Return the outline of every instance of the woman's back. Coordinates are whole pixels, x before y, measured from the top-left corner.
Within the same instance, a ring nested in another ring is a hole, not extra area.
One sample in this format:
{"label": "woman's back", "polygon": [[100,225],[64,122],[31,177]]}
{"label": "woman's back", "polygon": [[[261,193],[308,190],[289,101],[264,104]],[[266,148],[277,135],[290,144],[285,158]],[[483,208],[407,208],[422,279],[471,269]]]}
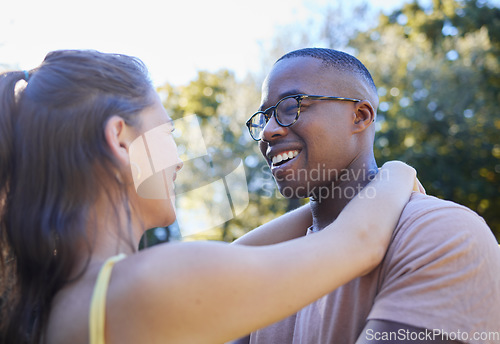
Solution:
{"label": "woman's back", "polygon": [[[105,261],[98,261],[90,264],[83,276],[76,281],[68,285],[57,293],[53,302],[46,334],[46,343],[98,344],[90,341],[90,321],[91,305],[95,298],[95,291],[97,284],[102,289],[105,285],[102,279],[98,280],[98,276],[104,269]],[[141,266],[133,263],[135,257],[131,256],[120,261],[115,262],[109,266],[111,274],[105,296],[104,322],[103,323],[105,343],[138,343],[129,336],[121,336],[129,331],[135,332],[133,318],[142,311],[136,307],[132,310],[130,306],[136,292],[140,290],[140,284],[144,279],[144,275],[137,269]],[[100,320],[93,314],[91,319],[99,324]],[[147,339],[143,334],[141,342]],[[148,257],[146,253],[142,258]]]}

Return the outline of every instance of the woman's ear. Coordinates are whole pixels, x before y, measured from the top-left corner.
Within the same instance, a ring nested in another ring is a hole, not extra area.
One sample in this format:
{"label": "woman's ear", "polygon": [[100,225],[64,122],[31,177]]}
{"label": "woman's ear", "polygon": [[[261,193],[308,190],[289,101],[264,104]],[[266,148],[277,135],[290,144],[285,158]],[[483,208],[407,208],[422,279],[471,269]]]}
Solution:
{"label": "woman's ear", "polygon": [[106,123],[104,131],[106,143],[107,143],[112,153],[115,157],[122,164],[126,165],[130,164],[128,151],[130,143],[130,136],[129,134],[130,128],[126,125],[124,119],[120,117],[115,115],[110,118]]}
{"label": "woman's ear", "polygon": [[364,100],[356,103],[355,115],[353,124],[354,128],[353,133],[359,133],[363,131],[371,125],[375,120],[376,115],[373,107],[368,100]]}

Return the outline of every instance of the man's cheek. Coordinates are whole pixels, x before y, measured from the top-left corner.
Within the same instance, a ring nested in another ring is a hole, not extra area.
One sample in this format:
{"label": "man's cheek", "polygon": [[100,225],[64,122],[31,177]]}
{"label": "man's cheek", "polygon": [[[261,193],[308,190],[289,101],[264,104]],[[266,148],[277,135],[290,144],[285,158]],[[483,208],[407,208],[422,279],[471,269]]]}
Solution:
{"label": "man's cheek", "polygon": [[262,141],[262,140],[260,141],[259,142],[259,148],[261,152],[261,153],[264,157],[266,156],[266,152],[268,147],[268,144]]}

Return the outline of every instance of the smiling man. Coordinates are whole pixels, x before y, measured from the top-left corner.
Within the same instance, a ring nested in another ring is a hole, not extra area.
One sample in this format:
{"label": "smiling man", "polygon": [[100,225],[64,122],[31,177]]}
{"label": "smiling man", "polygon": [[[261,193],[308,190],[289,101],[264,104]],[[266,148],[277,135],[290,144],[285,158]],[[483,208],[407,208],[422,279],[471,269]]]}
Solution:
{"label": "smiling man", "polygon": [[[401,217],[384,260],[374,271],[343,286],[303,309],[293,316],[252,334],[239,342],[270,344],[299,343],[499,343],[500,337],[500,249],[488,226],[477,214],[460,205],[414,192]],[[354,195],[367,184],[378,170],[373,151],[376,114],[378,103],[377,91],[370,74],[363,64],[351,55],[333,50],[312,48],[290,52],[278,60],[263,84],[261,108],[247,122],[250,133],[259,144],[261,151],[268,163],[281,193],[286,197],[309,197],[314,224],[307,230],[307,235],[312,235],[333,221]]]}

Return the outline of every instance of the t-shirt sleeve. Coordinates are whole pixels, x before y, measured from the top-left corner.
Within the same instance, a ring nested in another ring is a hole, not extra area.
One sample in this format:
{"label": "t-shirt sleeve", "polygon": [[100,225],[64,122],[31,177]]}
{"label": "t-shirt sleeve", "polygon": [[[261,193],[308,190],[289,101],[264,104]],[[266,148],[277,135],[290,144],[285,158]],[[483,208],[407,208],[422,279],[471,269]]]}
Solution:
{"label": "t-shirt sleeve", "polygon": [[[462,341],[474,343],[489,343],[482,333],[492,331],[500,335],[500,247],[483,219],[468,209],[449,202],[442,202],[444,206],[432,207],[432,201],[421,201],[420,210],[406,209],[402,216],[397,232],[383,262],[378,294],[368,318],[393,321],[431,330],[438,330],[455,336],[460,332]],[[496,339],[490,342],[499,343]],[[473,339],[482,336],[479,340]]]}

